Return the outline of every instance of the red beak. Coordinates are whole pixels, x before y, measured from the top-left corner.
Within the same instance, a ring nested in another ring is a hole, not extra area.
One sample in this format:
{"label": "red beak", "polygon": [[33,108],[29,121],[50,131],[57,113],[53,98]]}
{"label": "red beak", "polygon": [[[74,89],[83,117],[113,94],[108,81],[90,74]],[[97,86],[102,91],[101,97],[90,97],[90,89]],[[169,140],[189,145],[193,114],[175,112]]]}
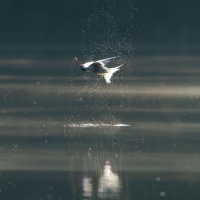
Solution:
{"label": "red beak", "polygon": [[81,67],[83,65],[79,62],[76,63]]}

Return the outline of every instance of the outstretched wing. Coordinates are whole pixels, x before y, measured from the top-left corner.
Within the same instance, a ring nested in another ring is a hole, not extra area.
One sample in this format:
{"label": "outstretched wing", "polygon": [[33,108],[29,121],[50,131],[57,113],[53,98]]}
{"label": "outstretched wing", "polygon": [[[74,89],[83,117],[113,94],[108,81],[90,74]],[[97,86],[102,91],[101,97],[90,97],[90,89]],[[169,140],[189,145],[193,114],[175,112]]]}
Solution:
{"label": "outstretched wing", "polygon": [[97,62],[103,62],[101,63],[106,64],[112,60],[118,57],[121,57],[119,56],[115,56],[117,57],[113,57],[100,60],[96,61]]}
{"label": "outstretched wing", "polygon": [[94,61],[91,65],[95,67],[100,67],[102,64],[97,61],[95,63]]}
{"label": "outstretched wing", "polygon": [[120,68],[123,64],[119,66],[114,68],[107,68],[106,73],[103,74],[104,77],[106,81],[106,83],[111,83],[111,81],[110,80],[113,75],[116,71],[120,70]]}

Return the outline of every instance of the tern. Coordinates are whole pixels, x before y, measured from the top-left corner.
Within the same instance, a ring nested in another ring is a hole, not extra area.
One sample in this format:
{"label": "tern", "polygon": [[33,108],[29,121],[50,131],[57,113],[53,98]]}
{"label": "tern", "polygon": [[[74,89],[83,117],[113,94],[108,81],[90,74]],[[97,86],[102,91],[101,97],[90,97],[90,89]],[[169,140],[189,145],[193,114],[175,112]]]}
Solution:
{"label": "tern", "polygon": [[118,71],[123,64],[119,66],[112,68],[107,68],[105,65],[115,58],[120,57],[118,56],[114,57],[113,57],[100,60],[88,62],[87,63],[81,64],[76,57],[74,58],[79,66],[80,66],[83,71],[90,72],[101,76],[105,78],[107,84],[112,82],[110,80],[114,73]]}

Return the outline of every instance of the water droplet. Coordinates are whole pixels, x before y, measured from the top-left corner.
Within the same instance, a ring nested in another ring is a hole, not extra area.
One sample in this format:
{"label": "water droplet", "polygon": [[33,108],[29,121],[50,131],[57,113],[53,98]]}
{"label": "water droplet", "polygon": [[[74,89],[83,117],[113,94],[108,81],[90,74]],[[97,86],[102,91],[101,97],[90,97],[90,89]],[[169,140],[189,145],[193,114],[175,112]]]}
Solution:
{"label": "water droplet", "polygon": [[160,181],[162,179],[160,177],[156,177],[156,181]]}
{"label": "water droplet", "polygon": [[160,196],[165,196],[165,192],[163,191],[161,191],[160,194]]}

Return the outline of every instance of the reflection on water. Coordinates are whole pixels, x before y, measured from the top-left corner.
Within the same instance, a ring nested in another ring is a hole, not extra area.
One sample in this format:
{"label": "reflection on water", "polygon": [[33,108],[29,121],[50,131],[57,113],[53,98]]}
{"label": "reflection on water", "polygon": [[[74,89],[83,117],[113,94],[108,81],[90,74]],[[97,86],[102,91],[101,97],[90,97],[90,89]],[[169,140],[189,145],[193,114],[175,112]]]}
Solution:
{"label": "reflection on water", "polygon": [[93,194],[92,187],[92,179],[87,177],[83,178],[83,196],[86,197],[92,197],[92,192]]}
{"label": "reflection on water", "polygon": [[[105,124],[101,123],[103,124],[99,124],[95,123],[97,124],[88,123],[86,124],[70,124],[67,126],[74,127],[82,127],[80,128],[89,127],[120,127],[129,126],[131,125],[125,124]],[[66,127],[66,125],[63,126]]]}
{"label": "reflection on water", "polygon": [[109,162],[107,161],[103,171],[103,173],[99,181],[98,192],[98,196],[101,198],[109,197],[110,198],[115,198],[119,196],[120,188],[120,183],[119,176],[116,174],[112,172],[111,167]]}
{"label": "reflection on water", "polygon": [[109,161],[107,161],[105,165],[101,176],[99,178],[97,175],[92,177],[84,177],[83,180],[83,197],[93,197],[97,196],[100,198],[107,199],[118,199],[119,197],[121,185],[120,183],[119,176],[116,174],[112,172],[112,168],[110,165]]}
{"label": "reflection on water", "polygon": [[1,61],[0,109],[0,199],[40,200],[89,199],[155,199],[198,199],[200,194],[199,190],[200,184],[200,148],[199,144],[200,138],[200,106],[199,101],[200,90],[199,67],[200,61],[199,57],[162,56],[157,58],[151,57],[143,57],[143,66],[138,58],[132,58],[131,62],[140,67],[134,67],[127,63],[126,70],[121,70],[119,74],[113,78],[113,84],[107,85],[99,77],[88,74],[83,75],[77,67],[73,67],[65,58],[51,58],[52,62],[41,58],[37,60],[10,59]]}

